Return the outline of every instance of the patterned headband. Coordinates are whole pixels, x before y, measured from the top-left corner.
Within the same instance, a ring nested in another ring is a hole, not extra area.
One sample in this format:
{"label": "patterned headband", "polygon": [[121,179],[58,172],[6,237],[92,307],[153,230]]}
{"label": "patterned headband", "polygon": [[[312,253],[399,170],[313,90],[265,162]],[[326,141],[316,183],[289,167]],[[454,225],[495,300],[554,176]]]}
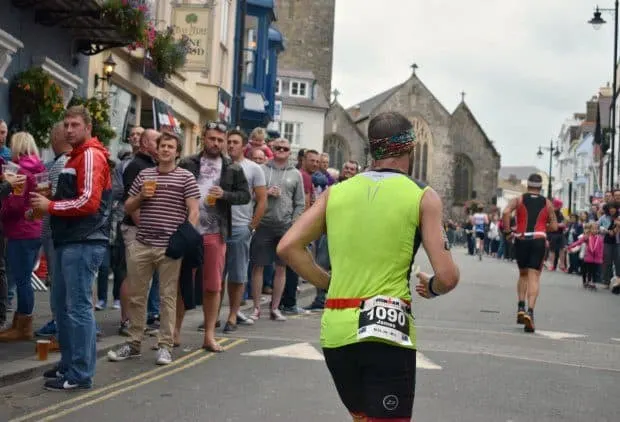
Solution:
{"label": "patterned headband", "polygon": [[540,182],[528,181],[527,184],[528,187],[535,188],[541,188],[542,186],[542,182]]}
{"label": "patterned headband", "polygon": [[414,133],[411,129],[401,133],[387,138],[375,139],[369,139],[370,148],[370,152],[374,160],[381,160],[386,158],[399,156],[406,152],[412,151],[416,144],[416,138]]}

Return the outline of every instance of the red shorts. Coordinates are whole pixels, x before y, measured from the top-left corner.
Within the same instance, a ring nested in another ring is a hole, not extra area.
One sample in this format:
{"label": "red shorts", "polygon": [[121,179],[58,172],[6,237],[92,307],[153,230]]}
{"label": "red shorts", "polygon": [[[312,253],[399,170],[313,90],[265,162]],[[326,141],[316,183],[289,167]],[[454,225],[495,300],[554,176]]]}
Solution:
{"label": "red shorts", "polygon": [[203,234],[204,258],[202,275],[203,275],[202,283],[203,292],[220,292],[222,288],[222,280],[225,264],[226,248],[226,244],[221,234],[217,233],[218,234]]}

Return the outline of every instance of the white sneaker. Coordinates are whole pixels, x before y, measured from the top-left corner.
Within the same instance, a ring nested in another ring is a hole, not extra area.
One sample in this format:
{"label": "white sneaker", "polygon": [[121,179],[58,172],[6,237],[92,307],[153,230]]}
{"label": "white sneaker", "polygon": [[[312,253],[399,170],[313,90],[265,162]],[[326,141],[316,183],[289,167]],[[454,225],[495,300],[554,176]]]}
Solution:
{"label": "white sneaker", "polygon": [[239,311],[236,316],[237,316],[237,323],[240,325],[252,325],[254,324],[254,320],[250,317],[246,316],[246,315]]}
{"label": "white sneaker", "polygon": [[258,321],[260,318],[260,308],[254,308],[253,311],[249,317],[250,319],[254,321]]}
{"label": "white sneaker", "polygon": [[270,313],[270,319],[276,321],[286,321],[287,319],[288,318],[284,317],[279,309],[272,309]]}
{"label": "white sneaker", "polygon": [[167,365],[171,363],[172,363],[172,356],[169,350],[168,349],[164,347],[160,347],[157,352],[156,363],[158,365]]}
{"label": "white sneaker", "polygon": [[121,308],[120,301],[121,300],[114,300],[112,308],[117,310]]}
{"label": "white sneaker", "polygon": [[106,308],[106,304],[104,300],[100,300],[96,303],[95,308],[95,309],[101,311],[99,310],[104,310]]}

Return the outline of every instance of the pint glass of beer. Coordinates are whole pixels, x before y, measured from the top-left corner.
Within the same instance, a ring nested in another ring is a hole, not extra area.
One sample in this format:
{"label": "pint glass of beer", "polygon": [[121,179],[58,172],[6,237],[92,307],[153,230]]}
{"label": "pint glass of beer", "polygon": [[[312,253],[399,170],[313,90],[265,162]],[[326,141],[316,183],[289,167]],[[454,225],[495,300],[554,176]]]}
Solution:
{"label": "pint glass of beer", "polygon": [[[2,165],[2,174],[8,174],[17,175],[20,168],[17,164],[10,162]],[[23,182],[13,186],[13,194],[21,197],[24,193],[25,187],[25,182]]]}
{"label": "pint glass of beer", "polygon": [[144,178],[145,196],[148,197],[153,197],[155,193],[157,185],[157,177],[155,176],[147,176]]}
{"label": "pint glass of beer", "polygon": [[[49,177],[49,173],[45,172],[41,173],[35,174],[36,186],[36,192],[48,198],[52,197],[51,196],[51,182]],[[43,218],[43,212],[37,209],[33,209],[32,217],[35,219],[39,219]]]}

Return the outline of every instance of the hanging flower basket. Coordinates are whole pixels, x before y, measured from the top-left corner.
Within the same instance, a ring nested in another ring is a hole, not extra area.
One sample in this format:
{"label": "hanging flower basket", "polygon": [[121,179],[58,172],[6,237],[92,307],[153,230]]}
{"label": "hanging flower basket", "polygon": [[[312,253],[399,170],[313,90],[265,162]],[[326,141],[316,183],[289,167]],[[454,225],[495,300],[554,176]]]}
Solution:
{"label": "hanging flower basket", "polygon": [[157,73],[165,77],[169,77],[175,72],[184,66],[186,62],[186,58],[190,48],[190,39],[185,36],[178,40],[174,39],[174,30],[169,26],[165,31],[156,31],[152,45],[148,48],[148,52],[152,61],[154,69]]}
{"label": "hanging flower basket", "polygon": [[69,106],[82,105],[89,111],[92,121],[92,136],[97,137],[103,144],[107,146],[111,140],[115,138],[116,134],[115,130],[110,126],[110,105],[106,99],[96,97],[84,98],[74,96],[70,101]]}
{"label": "hanging flower basket", "polygon": [[148,0],[106,0],[102,5],[102,18],[114,26],[118,27],[123,36],[132,42],[132,47],[148,45],[148,39],[149,29],[153,27],[150,23],[150,13]]}
{"label": "hanging flower basket", "polygon": [[39,147],[44,148],[48,146],[50,132],[54,124],[63,119],[64,107],[62,89],[41,67],[35,67],[17,74],[10,85],[10,113],[13,120],[11,126],[19,130],[25,130],[33,136]]}

